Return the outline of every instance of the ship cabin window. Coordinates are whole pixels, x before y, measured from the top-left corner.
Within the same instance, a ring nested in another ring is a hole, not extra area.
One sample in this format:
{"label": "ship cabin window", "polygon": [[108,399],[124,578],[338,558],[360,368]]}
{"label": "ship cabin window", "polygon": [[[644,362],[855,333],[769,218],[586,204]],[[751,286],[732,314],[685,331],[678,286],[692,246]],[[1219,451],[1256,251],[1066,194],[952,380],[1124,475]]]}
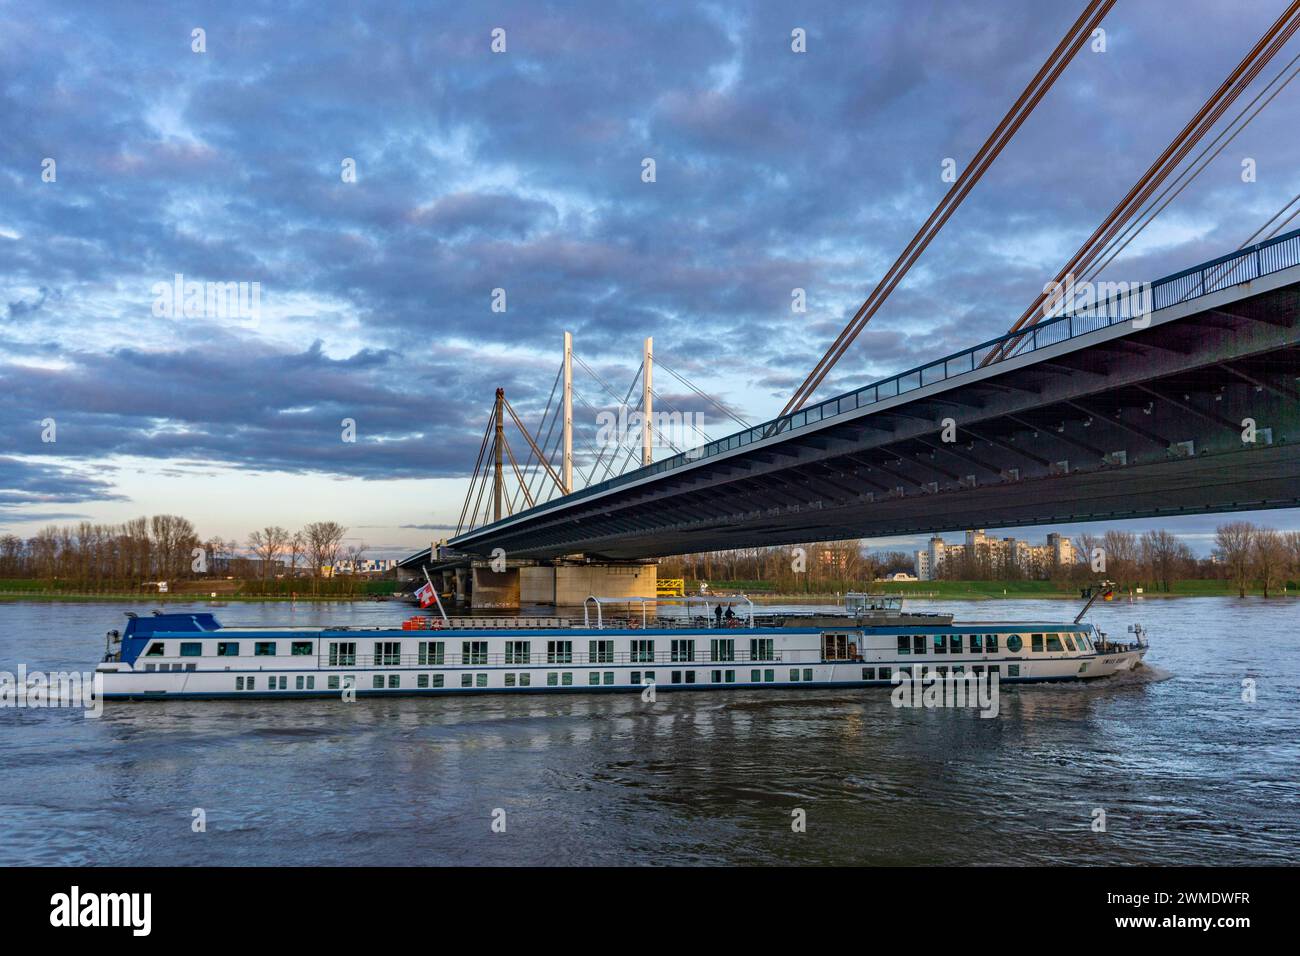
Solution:
{"label": "ship cabin window", "polygon": [[949,636],[949,651],[953,654],[962,654],[962,635],[958,634],[953,634]]}
{"label": "ship cabin window", "polygon": [[735,643],[734,639],[712,639],[710,642],[711,654],[711,660],[715,662],[727,662],[735,660]]}
{"label": "ship cabin window", "polygon": [[372,687],[375,689],[382,689],[384,686],[384,675],[375,674],[372,679]]}
{"label": "ship cabin window", "polygon": [[237,676],[235,684],[237,690],[244,690],[244,678],[241,676]]}
{"label": "ship cabin window", "polygon": [[439,673],[432,675],[432,686],[436,688],[440,688],[444,686],[445,676],[444,674]]}
{"label": "ship cabin window", "polygon": [[531,655],[529,641],[515,641],[505,641],[505,664],[529,664]]}
{"label": "ship cabin window", "polygon": [[1044,635],[1040,633],[1031,635],[1031,652],[1043,652],[1043,641]]}
{"label": "ship cabin window", "polygon": [[999,650],[999,636],[996,634],[985,634],[985,653],[997,653]]}
{"label": "ship cabin window", "polygon": [[531,674],[527,672],[521,672],[519,675],[519,686],[530,686],[531,680]]}
{"label": "ship cabin window", "polygon": [[891,680],[891,668],[887,667],[881,667],[878,672],[880,680]]}
{"label": "ship cabin window", "polygon": [[764,669],[764,682],[775,682],[775,673],[774,669]]}
{"label": "ship cabin window", "polygon": [[736,670],[725,670],[725,681],[728,683],[734,683],[736,680]]}
{"label": "ship cabin window", "polygon": [[165,646],[163,642],[153,642],[146,653],[146,656],[160,656],[164,655],[164,648]]}
{"label": "ship cabin window", "polygon": [[254,652],[255,656],[275,656],[276,652],[276,642],[254,642]]}
{"label": "ship cabin window", "polygon": [[[671,658],[672,662],[693,662],[695,653],[695,640],[675,639],[671,641]],[[674,684],[680,681],[674,680]]]}
{"label": "ship cabin window", "polygon": [[547,686],[557,686],[559,676],[558,672],[547,672]]}
{"label": "ship cabin window", "polygon": [[1008,664],[1008,677],[1018,677],[1020,673],[1020,664]]}
{"label": "ship cabin window", "polygon": [[909,665],[905,667],[901,667],[897,670],[901,678],[910,680],[912,676],[912,669]]}
{"label": "ship cabin window", "polygon": [[1076,635],[1078,643],[1079,649],[1086,652],[1093,649],[1087,636],[1083,634]]}
{"label": "ship cabin window", "polygon": [[[655,659],[654,641],[650,639],[637,639],[630,642],[631,655],[630,660],[634,663],[653,663]],[[610,659],[612,662],[612,650]]]}
{"label": "ship cabin window", "polygon": [[327,680],[327,688],[331,690],[338,690],[340,687],[340,680],[338,675],[330,675]]}
{"label": "ship cabin window", "polygon": [[400,651],[400,641],[389,641],[387,642],[374,642],[373,648],[374,666],[396,666],[401,664]]}
{"label": "ship cabin window", "polygon": [[947,651],[947,639],[945,635],[933,635],[933,646],[935,654],[945,654]]}
{"label": "ship cabin window", "polygon": [[926,640],[924,635],[913,635],[913,654],[926,654]]}
{"label": "ship cabin window", "polygon": [[803,671],[803,681],[811,681],[813,678],[813,670],[810,668],[805,668]]}
{"label": "ship cabin window", "polygon": [[182,642],[180,646],[180,656],[202,656],[202,646],[201,642]]}
{"label": "ship cabin window", "polygon": [[329,654],[328,658],[330,666],[356,666],[356,642],[331,642],[329,646]]}
{"label": "ship cabin window", "polygon": [[603,681],[605,685],[613,685],[614,681],[614,672],[604,672],[603,677]]}
{"label": "ship cabin window", "polygon": [[588,676],[590,685],[600,685],[600,672],[590,672]]}
{"label": "ship cabin window", "polygon": [[[591,640],[589,644],[589,663],[612,663],[614,659],[614,640]],[[634,640],[633,645],[637,644]]]}
{"label": "ship cabin window", "polygon": [[461,676],[461,687],[471,687],[473,682],[473,675],[469,673],[463,673]]}
{"label": "ship cabin window", "polygon": [[862,680],[875,680],[875,668],[862,668]]}
{"label": "ship cabin window", "polygon": [[1069,651],[1075,652],[1076,648],[1074,640],[1072,636],[1068,634],[1063,634],[1061,636],[1065,643],[1065,644]]}
{"label": "ship cabin window", "polygon": [[969,651],[974,654],[983,653],[982,638],[981,634],[971,634],[969,637]]}
{"label": "ship cabin window", "polygon": [[422,641],[417,643],[418,665],[443,665],[445,660],[445,642],[439,641]]}
{"label": "ship cabin window", "polygon": [[1047,645],[1046,648],[1048,652],[1061,652],[1063,648],[1060,638],[1058,634],[1050,634],[1046,636]]}
{"label": "ship cabin window", "polygon": [[217,642],[217,656],[238,656],[239,652],[239,646],[238,642]]}
{"label": "ship cabin window", "polygon": [[988,665],[988,672],[990,676],[995,675],[1000,675],[1001,669],[1001,665]]}
{"label": "ship cabin window", "polygon": [[390,674],[388,677],[388,689],[395,689],[400,687],[400,675],[396,674]]}
{"label": "ship cabin window", "polygon": [[255,678],[251,676],[246,678],[245,687],[248,690],[255,690]]}
{"label": "ship cabin window", "polygon": [[767,661],[775,659],[774,646],[774,638],[752,638],[750,641],[750,650],[751,660],[756,661]]}
{"label": "ship cabin window", "polygon": [[846,660],[850,658],[848,635],[843,634],[823,634],[822,642],[823,660]]}
{"label": "ship cabin window", "polygon": [[1023,641],[1019,634],[1012,634],[1007,636],[1006,645],[1008,652],[1013,653],[1019,653],[1023,646]]}
{"label": "ship cabin window", "polygon": [[552,664],[557,663],[572,664],[572,641],[547,641],[547,662]]}
{"label": "ship cabin window", "polygon": [[291,644],[291,656],[312,656],[314,653],[314,643],[311,641],[293,641]]}
{"label": "ship cabin window", "polygon": [[800,671],[797,669],[790,669],[789,674],[789,678],[791,682],[796,682],[800,680]]}
{"label": "ship cabin window", "polygon": [[417,676],[417,688],[428,688],[429,684],[429,674],[421,674]]}
{"label": "ship cabin window", "polygon": [[910,654],[910,638],[906,635],[898,635],[897,640],[897,653],[900,655],[906,655]]}
{"label": "ship cabin window", "polygon": [[[477,665],[486,665],[488,661],[488,641],[463,641],[462,646],[462,664]],[[571,656],[571,642],[564,642],[569,644]]]}
{"label": "ship cabin window", "polygon": [[573,676],[572,672],[563,672],[561,675],[561,684],[564,686],[571,686],[573,682]]}

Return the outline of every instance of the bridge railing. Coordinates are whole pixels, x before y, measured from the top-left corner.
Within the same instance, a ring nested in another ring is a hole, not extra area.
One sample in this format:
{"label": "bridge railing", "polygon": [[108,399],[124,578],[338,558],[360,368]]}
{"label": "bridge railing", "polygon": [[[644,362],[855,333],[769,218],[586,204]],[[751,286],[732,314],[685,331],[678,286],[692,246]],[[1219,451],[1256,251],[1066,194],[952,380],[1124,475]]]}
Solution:
{"label": "bridge railing", "polygon": [[[1103,298],[1090,298],[1087,304],[1014,333],[1007,334],[789,414],[576,491],[560,500],[577,500],[688,465],[745,446],[780,433],[796,431],[836,416],[976,370],[987,359],[1015,349],[1017,355],[1031,352],[1221,290],[1300,264],[1300,228],[1147,284],[1128,285]],[[1114,283],[1093,283],[1093,288],[1108,290]]]}

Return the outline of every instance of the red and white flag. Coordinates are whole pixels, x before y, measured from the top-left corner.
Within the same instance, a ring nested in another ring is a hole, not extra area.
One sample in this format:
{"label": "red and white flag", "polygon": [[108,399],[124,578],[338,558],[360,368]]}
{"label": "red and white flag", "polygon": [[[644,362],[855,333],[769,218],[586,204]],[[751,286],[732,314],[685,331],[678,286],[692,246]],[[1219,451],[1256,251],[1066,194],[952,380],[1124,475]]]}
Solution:
{"label": "red and white flag", "polygon": [[420,608],[427,608],[436,601],[436,594],[433,585],[429,582],[422,586],[415,592],[415,596],[419,602]]}

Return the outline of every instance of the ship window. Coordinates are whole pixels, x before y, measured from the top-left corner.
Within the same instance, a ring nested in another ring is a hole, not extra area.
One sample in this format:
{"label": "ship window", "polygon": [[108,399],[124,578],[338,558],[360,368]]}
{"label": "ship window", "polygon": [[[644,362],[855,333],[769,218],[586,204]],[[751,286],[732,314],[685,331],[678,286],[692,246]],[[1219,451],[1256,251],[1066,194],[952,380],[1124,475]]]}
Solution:
{"label": "ship window", "polygon": [[947,638],[943,635],[933,635],[933,646],[935,654],[945,654],[947,651]]}
{"label": "ship window", "polygon": [[1043,634],[1031,634],[1031,652],[1043,652]]}
{"label": "ship window", "polygon": [[548,641],[547,646],[547,663],[572,663],[572,641]]}
{"label": "ship window", "polygon": [[823,634],[823,660],[845,660],[849,658],[848,637],[843,634]]}
{"label": "ship window", "polygon": [[287,690],[287,675],[279,677],[279,689],[283,690]]}
{"label": "ship window", "polygon": [[297,675],[295,679],[295,689],[300,690],[304,689],[305,685],[305,679],[304,675]]}
{"label": "ship window", "polygon": [[910,638],[906,635],[898,635],[897,640],[897,653],[900,655],[906,655],[910,654]]}
{"label": "ship window", "polygon": [[[695,644],[694,640],[675,639],[671,641],[671,658],[672,662],[694,662]],[[674,683],[678,682],[674,679]]]}
{"label": "ship window", "polygon": [[682,682],[682,671],[671,671],[670,683],[677,684]]}
{"label": "ship window", "polygon": [[1058,634],[1047,634],[1047,652],[1061,652],[1063,648]]}
{"label": "ship window", "polygon": [[237,676],[235,684],[236,690],[244,690],[244,678],[241,676]]}
{"label": "ship window", "polygon": [[978,676],[982,675],[984,672],[984,665],[972,665],[972,673]]}
{"label": "ship window", "polygon": [[524,672],[519,674],[519,686],[530,686],[530,673]]}
{"label": "ship window", "polygon": [[529,664],[531,655],[529,641],[505,641],[505,664]]}
{"label": "ship window", "polygon": [[962,653],[962,636],[958,634],[952,634],[949,638],[949,651],[953,654],[958,654]]}
{"label": "ship window", "polygon": [[329,676],[327,680],[327,688],[331,690],[337,690],[340,688],[339,677],[336,675],[332,676]]}
{"label": "ship window", "polygon": [[952,665],[952,674],[957,675],[964,674],[965,670],[964,665]]}
{"label": "ship window", "polygon": [[255,689],[255,681],[254,677],[250,676],[246,678],[246,682],[245,686],[247,690],[251,690]]}
{"label": "ship window", "polygon": [[291,654],[294,656],[311,656],[314,652],[314,645],[312,641],[295,641],[291,643]]}
{"label": "ship window", "polygon": [[390,674],[388,677],[388,689],[395,689],[400,687],[400,674]]}
{"label": "ship window", "polygon": [[239,646],[238,642],[218,642],[217,647],[217,656],[238,656],[239,652]]}
{"label": "ship window", "polygon": [[427,688],[429,685],[429,675],[425,674],[419,674],[417,677],[417,688]]}
{"label": "ship window", "polygon": [[751,660],[760,661],[775,660],[774,647],[774,639],[770,638],[755,638],[750,640],[750,648]]}
{"label": "ship window", "polygon": [[384,686],[384,675],[375,674],[372,679],[372,687],[376,689],[382,689]]}
{"label": "ship window", "polygon": [[[610,640],[591,640],[589,644],[589,663],[612,663],[614,659],[614,642]],[[635,640],[632,644],[635,648]],[[638,659],[633,656],[633,660]]]}
{"label": "ship window", "polygon": [[734,661],[735,657],[735,643],[734,639],[713,639],[710,641],[711,655],[711,661],[720,662]]}
{"label": "ship window", "polygon": [[1019,653],[1023,646],[1022,638],[1017,634],[1008,635],[1006,643],[1007,649],[1010,653]]}
{"label": "ship window", "polygon": [[513,673],[506,673],[504,676],[504,686],[509,687],[514,687],[516,684],[516,675]]}
{"label": "ship window", "polygon": [[753,683],[761,682],[761,669],[752,669],[751,671],[750,682]]}
{"label": "ship window", "polygon": [[630,677],[632,685],[639,685],[641,682],[641,671],[632,671]]}
{"label": "ship window", "polygon": [[655,673],[652,671],[646,671],[644,674],[644,683],[649,684],[655,683],[657,679]]}
{"label": "ship window", "polygon": [[725,681],[729,683],[734,683],[736,680],[736,674],[735,670],[727,670],[725,673]]}
{"label": "ship window", "polygon": [[1093,649],[1089,638],[1083,634],[1078,634],[1077,638],[1079,645],[1079,649],[1085,651],[1089,651]]}
{"label": "ship window", "polygon": [[[462,664],[477,665],[486,665],[488,661],[488,641],[463,641],[462,646]],[[565,642],[570,644],[571,649],[571,642]]]}
{"label": "ship window", "polygon": [[907,679],[912,678],[912,669],[909,665],[908,667],[900,667],[898,671],[900,677]]}
{"label": "ship window", "polygon": [[600,672],[590,672],[588,676],[590,685],[598,685],[600,682]]}
{"label": "ship window", "polygon": [[479,674],[475,675],[475,683],[477,687],[486,687],[488,682],[488,675],[484,672]]}
{"label": "ship window", "polygon": [[354,666],[356,662],[356,642],[331,642],[329,646],[329,665],[334,666]]}
{"label": "ship window", "polygon": [[948,667],[945,665],[939,665],[934,667],[935,673],[941,678],[946,677],[948,673]]}
{"label": "ship window", "polygon": [[969,637],[969,649],[970,653],[982,653],[983,651],[981,634],[971,634]]}
{"label": "ship window", "polygon": [[162,656],[164,653],[164,642],[154,642],[149,648],[145,656]]}
{"label": "ship window", "polygon": [[789,677],[790,681],[795,682],[799,681],[800,677],[800,673],[798,669],[791,669],[789,672]]}
{"label": "ship window", "polygon": [[571,686],[573,682],[573,676],[572,672],[563,672],[561,676],[561,682],[563,686]]}
{"label": "ship window", "polygon": [[276,652],[276,642],[255,642],[254,647],[254,652],[255,656],[275,656]]}
{"label": "ship window", "polygon": [[558,672],[547,672],[547,686],[554,686],[558,685]]}
{"label": "ship window", "polygon": [[803,671],[803,681],[811,681],[813,678],[813,672],[811,668],[805,668]]}
{"label": "ship window", "polygon": [[985,653],[997,653],[999,650],[999,639],[997,634],[985,634]]}
{"label": "ship window", "polygon": [[201,642],[182,642],[180,646],[180,656],[202,656],[202,646]]}
{"label": "ship window", "polygon": [[711,679],[713,683],[718,683],[722,682],[722,670],[712,670],[711,673]]}
{"label": "ship window", "polygon": [[[639,639],[630,641],[631,655],[630,662],[653,663],[655,659],[654,641],[647,639]],[[612,661],[612,644],[608,661]]]}
{"label": "ship window", "polygon": [[765,669],[764,674],[765,682],[775,682],[775,673],[774,669]]}
{"label": "ship window", "polygon": [[881,667],[879,670],[879,679],[884,680],[891,680],[891,668],[887,667]]}
{"label": "ship window", "polygon": [[445,682],[445,675],[440,673],[432,675],[432,686],[436,688],[443,687]]}
{"label": "ship window", "polygon": [[1008,677],[1018,677],[1020,673],[1020,664],[1008,664]]}
{"label": "ship window", "polygon": [[463,673],[461,676],[461,687],[471,687],[473,682],[473,675],[469,673]]}
{"label": "ship window", "polygon": [[307,678],[307,689],[311,690],[315,690],[315,676],[310,674]]}
{"label": "ship window", "polygon": [[375,666],[400,666],[400,642],[396,641],[388,642],[375,642],[373,648]]}
{"label": "ship window", "polygon": [[1064,634],[1062,637],[1068,649],[1072,652],[1076,651],[1076,647],[1072,636],[1068,634]]}
{"label": "ship window", "polygon": [[913,654],[926,654],[926,641],[924,635],[913,635]]}
{"label": "ship window", "polygon": [[191,662],[185,665],[185,670],[188,672],[192,672],[196,671],[196,664]]}
{"label": "ship window", "polygon": [[696,681],[696,672],[692,670],[693,671],[686,671],[684,674],[686,684],[694,684]]}
{"label": "ship window", "polygon": [[604,672],[604,681],[603,681],[605,685],[612,685],[614,682],[614,672]]}
{"label": "ship window", "polygon": [[862,680],[875,680],[875,668],[862,668]]}
{"label": "ship window", "polygon": [[990,665],[988,668],[989,675],[1000,675],[1001,668],[1000,665]]}
{"label": "ship window", "polygon": [[445,660],[445,644],[441,641],[422,641],[417,644],[418,658],[418,665],[443,665]]}

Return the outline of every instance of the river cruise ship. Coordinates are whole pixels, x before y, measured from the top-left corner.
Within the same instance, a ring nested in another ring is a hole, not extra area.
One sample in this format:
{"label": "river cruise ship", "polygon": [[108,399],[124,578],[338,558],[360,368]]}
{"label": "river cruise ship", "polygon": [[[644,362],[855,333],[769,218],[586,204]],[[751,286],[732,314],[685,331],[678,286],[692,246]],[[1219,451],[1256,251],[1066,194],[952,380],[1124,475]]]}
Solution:
{"label": "river cruise ship", "polygon": [[98,666],[105,699],[194,699],[428,695],[476,693],[630,691],[656,684],[656,690],[799,689],[889,687],[900,677],[996,674],[1001,682],[1074,681],[1105,677],[1138,666],[1148,648],[1137,626],[1133,643],[1113,643],[1090,624],[1037,622],[955,623],[949,615],[902,610],[900,598],[851,594],[836,612],[758,611],[745,598],[687,600],[677,609],[664,608],[665,600],[587,599],[582,618],[415,618],[397,627],[226,627],[207,612],[131,614],[124,632],[109,631],[105,658]]}

